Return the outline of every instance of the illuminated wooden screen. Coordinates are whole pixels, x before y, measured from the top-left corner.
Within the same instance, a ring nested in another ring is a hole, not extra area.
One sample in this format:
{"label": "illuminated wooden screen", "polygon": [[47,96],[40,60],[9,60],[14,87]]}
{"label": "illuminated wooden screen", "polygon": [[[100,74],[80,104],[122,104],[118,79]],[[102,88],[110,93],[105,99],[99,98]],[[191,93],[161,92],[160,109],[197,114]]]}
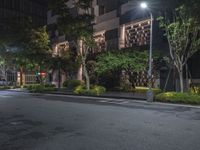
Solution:
{"label": "illuminated wooden screen", "polygon": [[69,49],[69,43],[67,42],[63,42],[58,44],[57,44],[54,50],[54,51],[53,55],[56,56],[64,56],[65,54]]}
{"label": "illuminated wooden screen", "polygon": [[106,49],[105,34],[104,30],[103,32],[101,32],[94,34],[94,38],[96,45],[96,47],[91,51],[94,53],[105,51]]}
{"label": "illuminated wooden screen", "polygon": [[125,31],[125,47],[130,47],[137,46],[148,45],[150,40],[150,20],[146,20],[144,21],[135,23],[127,25],[126,24]]}

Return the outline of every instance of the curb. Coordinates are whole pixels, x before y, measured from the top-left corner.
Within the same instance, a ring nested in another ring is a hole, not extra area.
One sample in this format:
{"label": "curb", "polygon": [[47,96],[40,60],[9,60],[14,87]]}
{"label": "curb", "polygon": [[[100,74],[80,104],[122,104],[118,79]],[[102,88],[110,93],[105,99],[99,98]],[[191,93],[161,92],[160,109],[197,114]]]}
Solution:
{"label": "curb", "polygon": [[[200,107],[198,104],[197,106],[188,104],[176,104],[170,103],[154,102],[147,102],[145,98],[128,97],[106,96],[95,96],[89,95],[91,96],[85,95],[79,95],[71,93],[66,93],[59,92],[55,93],[29,93],[32,94],[41,94],[45,95],[45,94],[49,95],[47,94],[54,95],[70,96],[82,97],[82,96],[86,97],[95,98],[104,98],[113,99],[117,99],[132,100],[132,102],[137,103],[147,104],[151,104],[166,106],[182,107],[191,108],[200,109]],[[1,91],[11,91],[15,92],[28,93],[27,91],[11,90],[0,90]]]}
{"label": "curb", "polygon": [[[53,92],[51,92],[47,93],[49,92],[45,92],[43,93],[30,93],[33,94],[46,94],[59,95],[74,96],[81,96],[79,97],[83,96],[90,97],[105,98],[121,99],[134,100],[146,101],[146,98],[136,97],[131,97],[115,96],[107,96],[99,95],[101,96],[92,95],[88,95],[76,94],[70,93],[56,92],[57,93]],[[28,91],[12,90],[7,89],[5,90],[0,90],[0,91],[4,91],[17,92],[29,93]]]}
{"label": "curb", "polygon": [[146,98],[136,97],[130,97],[116,96],[106,96],[102,95],[98,96],[92,95],[81,95],[70,93],[66,93],[58,92],[56,93],[43,93],[45,94],[60,95],[64,95],[68,96],[66,95],[73,96],[81,96],[92,97],[103,98],[120,99],[135,100],[146,101]]}
{"label": "curb", "polygon": [[[70,96],[68,97],[72,96],[77,97],[88,98],[92,98],[107,99],[114,100],[115,98],[116,102],[118,102],[117,100],[121,99],[122,100],[129,100],[129,102],[141,104],[145,104],[146,106],[146,104],[150,105],[165,106],[178,107],[191,108],[196,109],[200,109],[200,106],[191,105],[187,104],[189,105],[185,104],[176,104],[170,103],[154,102],[147,102],[147,101],[143,99],[143,100],[136,99],[135,97],[135,99],[131,98],[133,99],[129,98],[130,99],[125,98],[121,98],[117,97],[118,98],[111,97],[95,96],[78,95],[72,94],[65,94],[61,93],[63,94],[49,93],[43,93],[41,94],[51,95],[66,96]],[[36,92],[35,94],[37,94]],[[131,100],[133,101],[130,101]]]}
{"label": "curb", "polygon": [[14,90],[10,89],[6,89],[4,90],[0,90],[1,91],[5,91],[14,92],[18,92],[21,93],[19,92],[24,93],[28,93],[28,91],[24,90]]}

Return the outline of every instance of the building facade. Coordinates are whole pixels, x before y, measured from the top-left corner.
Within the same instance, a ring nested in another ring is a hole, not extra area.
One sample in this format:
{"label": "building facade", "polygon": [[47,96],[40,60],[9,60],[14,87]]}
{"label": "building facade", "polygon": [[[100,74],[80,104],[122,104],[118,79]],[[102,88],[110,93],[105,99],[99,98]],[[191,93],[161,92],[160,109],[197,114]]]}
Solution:
{"label": "building facade", "polygon": [[[149,12],[141,9],[140,4],[138,0],[93,0],[91,11],[95,17],[93,22],[94,38],[96,42],[97,46],[91,53],[97,53],[109,50],[114,50],[127,49],[129,48],[134,49],[134,47],[142,47],[146,50],[148,50],[150,41],[150,25],[151,21],[150,17]],[[163,31],[159,28],[159,24],[155,19],[160,15],[159,12],[165,10],[175,7],[179,0],[167,1],[160,0],[155,3],[152,2],[153,7],[151,9],[154,17],[153,24],[153,49],[159,51],[165,55],[169,53],[167,41],[163,35]],[[58,16],[53,15],[52,11],[48,11],[48,24],[51,28],[50,34],[52,39],[52,43],[56,53],[58,53],[59,46],[68,44],[64,36],[60,36],[56,26]],[[156,87],[164,87],[166,80],[169,71],[166,69],[161,70],[159,80],[155,80]],[[170,79],[168,86],[167,85],[168,89],[175,89],[178,84],[176,80],[178,78],[171,72]],[[200,72],[193,70],[190,71],[194,74],[197,79],[200,78]],[[67,4],[73,8],[72,1]],[[193,60],[190,64],[194,64]],[[200,60],[195,59],[195,62]],[[79,73],[79,80],[81,77]],[[195,67],[190,67],[192,69]]]}
{"label": "building facade", "polygon": [[133,1],[122,2],[119,0],[112,0],[108,2],[109,1],[103,0],[97,0],[93,2],[94,9],[94,13],[95,17],[94,24],[94,33],[96,41],[101,43],[99,49],[103,49],[110,50],[134,47],[135,46],[139,46],[148,45],[150,36],[150,20],[147,14],[141,11],[141,15],[139,15],[134,12],[136,10],[131,6],[134,4]]}
{"label": "building facade", "polygon": [[46,25],[47,21],[46,17],[47,7],[47,1],[45,0],[0,0],[0,19],[1,23],[3,21],[12,20],[16,22],[20,22],[24,20],[25,18],[29,18],[31,19],[33,24],[37,26]]}
{"label": "building facade", "polygon": [[[150,38],[150,25],[151,21],[147,12],[140,9],[141,13],[135,13],[138,7],[135,1],[108,0],[110,1],[104,0],[93,0],[92,5],[91,11],[94,15],[94,19],[92,23],[93,24],[94,38],[97,46],[93,51],[92,49],[92,53],[98,53],[109,50],[116,50],[141,46],[148,47]],[[58,16],[54,15],[50,9],[47,16],[47,20],[50,31],[49,32],[51,39],[55,55],[59,55],[59,49],[65,45],[70,44],[65,40],[65,36],[60,35],[57,29],[57,20]],[[55,71],[53,79],[53,83],[57,83],[55,82],[58,81],[58,71]],[[78,79],[82,79],[82,70],[80,69],[77,76]],[[69,1],[67,5],[73,9],[72,1]],[[130,6],[134,4],[135,8]]]}

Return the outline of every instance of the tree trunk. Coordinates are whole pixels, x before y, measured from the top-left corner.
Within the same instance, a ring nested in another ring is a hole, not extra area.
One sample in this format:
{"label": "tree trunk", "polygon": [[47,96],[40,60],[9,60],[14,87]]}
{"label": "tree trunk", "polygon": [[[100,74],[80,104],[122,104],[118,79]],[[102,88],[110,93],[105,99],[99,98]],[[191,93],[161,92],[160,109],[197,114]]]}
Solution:
{"label": "tree trunk", "polygon": [[184,85],[183,72],[183,67],[181,67],[177,70],[179,70],[178,73],[179,73],[180,87],[181,93],[185,92],[184,91]]}
{"label": "tree trunk", "polygon": [[90,90],[90,80],[86,66],[86,64],[84,60],[83,61],[83,70],[86,81],[86,89],[89,90]]}
{"label": "tree trunk", "polygon": [[24,68],[20,67],[20,86],[24,85],[23,84],[23,69]]}
{"label": "tree trunk", "polygon": [[189,91],[190,86],[189,81],[189,72],[188,65],[187,63],[185,68],[186,70],[185,74],[186,72],[186,91]]}
{"label": "tree trunk", "polygon": [[2,64],[0,67],[0,69],[2,73],[1,75],[3,76],[1,77],[7,81],[6,72],[6,68],[5,64]]}
{"label": "tree trunk", "polygon": [[3,68],[4,69],[3,72],[3,78],[4,78],[6,82],[5,83],[6,86],[8,86],[7,77],[7,69],[5,64]]}
{"label": "tree trunk", "polygon": [[168,73],[167,77],[163,91],[166,92],[167,87],[169,80],[172,69],[170,66],[170,69]]}

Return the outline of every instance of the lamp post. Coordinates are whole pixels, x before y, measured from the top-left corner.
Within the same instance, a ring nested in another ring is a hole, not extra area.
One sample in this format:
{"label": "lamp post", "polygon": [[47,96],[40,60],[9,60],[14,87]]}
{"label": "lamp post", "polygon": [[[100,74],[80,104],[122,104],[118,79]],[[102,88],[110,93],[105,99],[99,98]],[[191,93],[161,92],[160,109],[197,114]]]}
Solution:
{"label": "lamp post", "polygon": [[153,102],[153,98],[152,83],[152,53],[153,37],[153,15],[151,11],[150,11],[147,3],[143,2],[140,4],[140,7],[143,9],[149,10],[148,11],[150,15],[151,22],[150,29],[150,45],[149,58],[149,62],[148,77],[149,81],[148,82],[148,86],[147,97],[147,101],[149,102]]}
{"label": "lamp post", "polygon": [[61,87],[61,65],[60,58],[59,56],[58,67],[58,89],[62,88]]}
{"label": "lamp post", "polygon": [[61,51],[59,45],[60,47],[59,43],[57,46],[56,44],[56,55],[57,63],[58,75],[57,73],[58,81],[58,89],[62,88],[61,87]]}

